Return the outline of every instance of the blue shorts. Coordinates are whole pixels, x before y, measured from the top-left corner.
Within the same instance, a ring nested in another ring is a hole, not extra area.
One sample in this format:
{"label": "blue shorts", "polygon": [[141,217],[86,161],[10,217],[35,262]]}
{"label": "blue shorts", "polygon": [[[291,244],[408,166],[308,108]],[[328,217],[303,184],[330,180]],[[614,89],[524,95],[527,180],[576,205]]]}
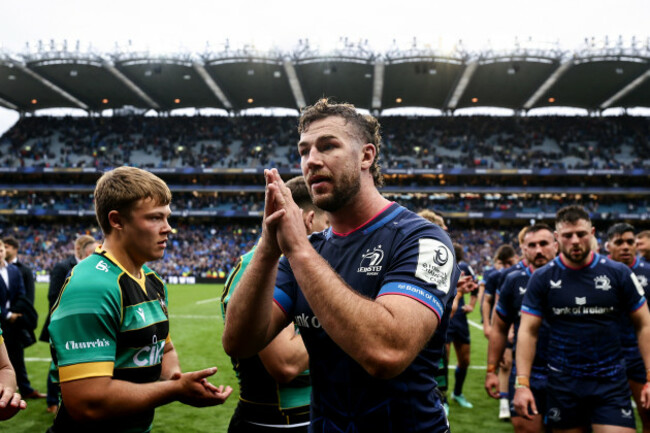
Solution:
{"label": "blue shorts", "polygon": [[631,348],[624,348],[623,351],[626,367],[626,372],[628,380],[644,384],[646,383],[646,369],[638,347]]}
{"label": "blue shorts", "polygon": [[450,319],[447,334],[446,343],[450,343],[454,342],[464,344],[470,344],[470,333],[467,319],[465,314],[457,313]]}
{"label": "blue shorts", "polygon": [[626,376],[622,373],[612,378],[595,378],[575,377],[559,372],[550,372],[548,379],[547,394],[547,410],[544,422],[552,428],[561,429],[569,429],[593,424],[610,425],[632,428],[636,428],[634,415],[631,405],[631,396]]}

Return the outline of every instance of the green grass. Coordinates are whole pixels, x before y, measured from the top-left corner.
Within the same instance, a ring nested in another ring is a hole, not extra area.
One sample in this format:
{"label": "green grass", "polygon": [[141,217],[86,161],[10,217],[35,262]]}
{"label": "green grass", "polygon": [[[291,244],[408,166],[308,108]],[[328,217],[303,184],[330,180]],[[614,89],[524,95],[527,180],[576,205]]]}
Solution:
{"label": "green grass", "polygon": [[[159,433],[196,432],[225,432],[237,401],[237,382],[229,359],[221,347],[221,334],[224,328],[217,298],[220,297],[222,285],[169,286],[169,303],[171,335],[179,355],[183,371],[197,370],[216,365],[220,371],[211,379],[212,383],[230,385],[236,390],[224,405],[210,408],[194,408],[178,403],[173,403],[157,409],[153,432]],[[471,365],[479,369],[470,367],[465,384],[464,393],[468,400],[474,404],[474,409],[463,409],[451,401],[450,422],[452,433],[503,432],[512,432],[511,423],[498,420],[498,401],[488,397],[483,387],[487,342],[480,330],[470,326],[472,342]],[[44,400],[29,400],[27,410],[1,425],[0,430],[15,433],[45,432],[51,424],[53,416],[45,412],[46,404]],[[26,350],[27,366],[32,386],[45,393],[46,376],[49,366],[49,348],[45,343],[39,342]],[[36,284],[36,307],[39,312],[39,331],[46,316],[47,302],[47,284]],[[478,323],[478,312],[473,312],[468,318]],[[450,390],[454,383],[453,370],[450,370]],[[452,349],[450,365],[455,365],[455,356]]]}

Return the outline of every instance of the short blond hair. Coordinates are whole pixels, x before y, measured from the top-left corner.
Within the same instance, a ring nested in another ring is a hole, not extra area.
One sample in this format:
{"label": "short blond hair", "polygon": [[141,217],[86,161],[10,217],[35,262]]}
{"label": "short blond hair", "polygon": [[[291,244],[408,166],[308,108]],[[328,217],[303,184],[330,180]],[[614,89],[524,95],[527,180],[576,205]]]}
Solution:
{"label": "short blond hair", "polygon": [[144,199],[153,199],[157,205],[164,206],[171,202],[171,193],[165,182],[154,174],[138,168],[123,166],[107,172],[102,175],[97,182],[94,195],[96,217],[104,235],[110,234],[112,230],[108,215],[113,210],[117,211],[126,218],[130,218],[130,211],[136,203]]}
{"label": "short blond hair", "polygon": [[80,235],[75,241],[75,253],[76,257],[80,258],[84,250],[90,245],[99,242],[95,238],[89,235]]}

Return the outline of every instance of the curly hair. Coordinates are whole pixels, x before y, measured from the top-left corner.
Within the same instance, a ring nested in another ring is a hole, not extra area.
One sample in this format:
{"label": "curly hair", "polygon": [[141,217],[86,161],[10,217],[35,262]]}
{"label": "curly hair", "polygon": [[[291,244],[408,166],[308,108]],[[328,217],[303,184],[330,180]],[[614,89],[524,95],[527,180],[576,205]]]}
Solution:
{"label": "curly hair", "polygon": [[305,107],[301,110],[301,114],[298,126],[298,132],[301,134],[308,129],[312,122],[333,116],[337,116],[343,118],[347,123],[351,123],[355,128],[357,133],[357,138],[364,143],[372,143],[375,147],[376,153],[372,164],[370,170],[375,186],[379,187],[383,186],[384,181],[378,161],[382,142],[381,143],[380,125],[377,119],[370,115],[364,115],[358,112],[353,104],[343,103],[334,103],[326,98],[322,98],[313,105]]}

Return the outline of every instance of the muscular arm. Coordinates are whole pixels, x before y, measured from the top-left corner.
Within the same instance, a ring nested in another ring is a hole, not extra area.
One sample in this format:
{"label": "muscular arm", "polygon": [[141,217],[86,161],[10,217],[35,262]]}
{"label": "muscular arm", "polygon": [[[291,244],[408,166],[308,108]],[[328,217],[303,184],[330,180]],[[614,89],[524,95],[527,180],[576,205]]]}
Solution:
{"label": "muscular arm", "polygon": [[363,297],[352,290],[317,252],[308,243],[294,251],[288,256],[297,281],[314,313],[327,333],[343,350],[360,364],[371,375],[382,378],[390,378],[398,375],[410,364],[433,334],[438,324],[438,318],[434,312],[418,301],[399,295],[387,295],[374,300]]}
{"label": "muscular arm", "polygon": [[[494,369],[502,358],[504,353],[508,336],[509,326],[497,313],[493,318],[493,322],[489,337],[487,363]],[[497,399],[500,397],[499,388],[499,380],[494,371],[491,372],[488,368],[488,372],[486,376],[485,388],[490,396]]]}
{"label": "muscular arm", "polygon": [[639,347],[646,369],[650,369],[650,310],[648,309],[647,304],[629,314],[636,330]]}
{"label": "muscular arm", "polygon": [[533,362],[535,357],[539,326],[540,328],[543,318],[522,312],[520,324],[517,336],[516,355],[517,374],[523,376],[530,377]]}
{"label": "muscular arm", "polygon": [[295,332],[293,323],[286,327],[258,354],[267,371],[279,383],[286,383],[292,380],[308,368],[309,360],[307,352],[303,342],[301,336]]}
{"label": "muscular arm", "polygon": [[481,305],[481,310],[483,321],[483,328],[485,337],[489,338],[491,323],[490,324],[491,317],[490,315],[492,310],[494,298],[491,294],[484,293],[483,301]]}
{"label": "muscular arm", "polygon": [[224,350],[233,358],[246,358],[256,354],[265,347],[288,323],[287,318],[280,308],[273,302],[273,295],[278,263],[279,255],[269,254],[264,249],[264,237],[262,237],[255,251],[254,255],[241,278],[228,304],[222,341]]}
{"label": "muscular arm", "polygon": [[206,381],[208,377],[216,373],[216,367],[200,371],[181,374],[177,380],[161,381],[141,384],[114,379],[108,376],[88,378],[61,383],[62,398],[69,413],[75,420],[98,420],[125,417],[146,411],[177,400],[187,404],[199,407],[222,404],[233,390],[229,387],[215,387]]}

